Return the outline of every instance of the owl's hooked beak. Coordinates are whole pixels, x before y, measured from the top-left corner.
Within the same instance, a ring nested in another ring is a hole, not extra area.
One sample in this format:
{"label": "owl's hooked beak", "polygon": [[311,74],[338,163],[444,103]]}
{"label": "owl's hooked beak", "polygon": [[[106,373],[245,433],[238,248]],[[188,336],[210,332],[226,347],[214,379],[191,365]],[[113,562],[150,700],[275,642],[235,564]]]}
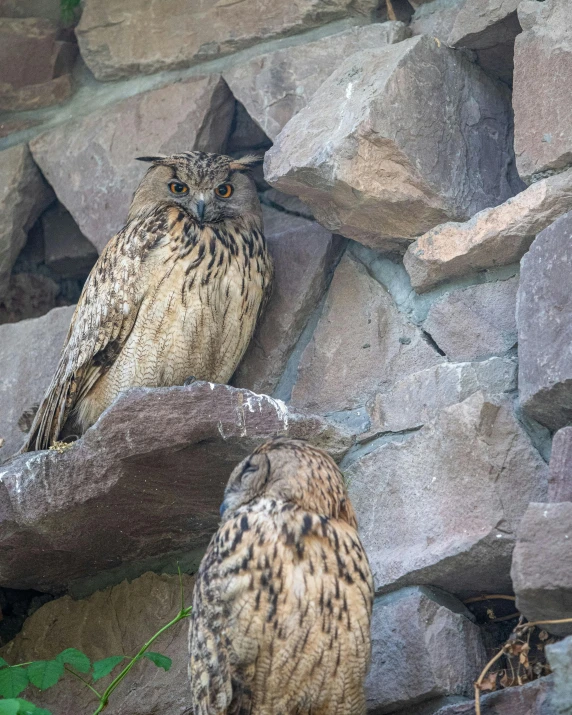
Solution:
{"label": "owl's hooked beak", "polygon": [[204,200],[199,200],[196,205],[196,214],[199,221],[200,226],[202,227],[204,223],[204,219],[205,209],[206,205]]}

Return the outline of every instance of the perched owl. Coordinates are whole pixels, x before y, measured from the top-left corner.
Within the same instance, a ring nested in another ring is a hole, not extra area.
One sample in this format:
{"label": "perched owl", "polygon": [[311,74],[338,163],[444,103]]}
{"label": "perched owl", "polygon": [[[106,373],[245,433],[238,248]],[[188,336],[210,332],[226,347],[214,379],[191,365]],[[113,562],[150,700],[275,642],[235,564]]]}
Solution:
{"label": "perched owl", "polygon": [[73,316],[57,370],[43,400],[22,451],[47,448],[58,439],[67,421],[83,433],[113,401],[121,390],[135,386],[159,387],[183,384],[189,377],[223,383],[230,379],[246,349],[271,288],[273,270],[262,229],[262,215],[254,184],[246,172],[260,159],[252,156],[237,160],[227,156],[198,152],[188,152],[166,157],[141,157],[152,164],[134,195],[126,226],[109,241],[89,276]]}
{"label": "perched owl", "polygon": [[222,522],[206,552],[197,575],[189,637],[190,658],[191,700],[194,715],[363,715],[365,711],[364,682],[370,659],[370,625],[373,595],[373,584],[369,564],[357,532],[356,518],[342,476],[332,459],[324,452],[300,440],[277,438],[259,447],[232,471],[221,508]]}

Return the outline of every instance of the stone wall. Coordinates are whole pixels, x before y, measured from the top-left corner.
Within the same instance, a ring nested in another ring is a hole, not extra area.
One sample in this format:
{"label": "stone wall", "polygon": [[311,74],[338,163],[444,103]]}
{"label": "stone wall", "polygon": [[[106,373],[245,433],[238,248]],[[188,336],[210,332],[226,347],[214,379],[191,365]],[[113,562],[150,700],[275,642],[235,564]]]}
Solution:
{"label": "stone wall", "polygon": [[[0,650],[7,660],[50,657],[64,647],[81,647],[94,656],[131,651],[176,609],[176,562],[192,575],[217,521],[219,500],[232,467],[257,444],[276,433],[307,438],[331,452],[345,472],[375,579],[374,658],[367,686],[369,711],[404,715],[474,713],[471,684],[514,622],[515,603],[500,599],[467,608],[462,601],[486,594],[516,596],[516,608],[530,620],[572,617],[572,103],[572,4],[567,0],[252,0],[210,3],[187,0],[85,0],[71,25],[61,22],[57,0],[0,0],[0,605],[8,609],[3,644],[26,621],[21,632]],[[230,153],[265,153],[264,169],[255,175],[276,272],[274,295],[232,385],[133,390],[121,396],[72,450],[11,457],[18,450],[53,371],[82,284],[108,239],[123,225],[132,192],[146,169],[134,157],[191,149]],[[483,715],[556,715],[570,712],[570,638],[550,647],[555,675],[485,696]],[[134,688],[119,692],[113,713],[187,714],[186,636],[180,631],[164,646],[177,664],[171,674],[142,673]],[[74,690],[28,696],[56,712],[91,713],[89,701]],[[569,635],[572,628],[546,626],[552,638]]]}

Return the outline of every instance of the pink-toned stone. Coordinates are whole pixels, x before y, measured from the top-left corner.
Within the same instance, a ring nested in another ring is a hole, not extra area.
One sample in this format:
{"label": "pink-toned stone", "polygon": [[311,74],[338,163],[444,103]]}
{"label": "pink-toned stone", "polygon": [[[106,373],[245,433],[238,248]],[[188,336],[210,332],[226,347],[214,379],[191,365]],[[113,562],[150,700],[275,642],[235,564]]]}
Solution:
{"label": "pink-toned stone", "polygon": [[56,78],[40,84],[29,85],[16,89],[7,84],[0,84],[0,111],[21,111],[37,109],[61,103],[68,99],[71,95],[73,90],[73,81],[71,75],[66,74]]}
{"label": "pink-toned stone", "polygon": [[227,0],[215,3],[198,0],[164,0],[160,3],[150,3],[146,0],[124,0],[120,3],[110,0],[87,0],[77,31],[82,57],[97,79],[108,80],[138,74],[183,67],[233,52],[271,38],[294,34],[331,21],[352,16],[370,17],[378,4],[377,0],[298,0],[292,3],[279,0],[244,0],[239,4]]}
{"label": "pink-toned stone", "polygon": [[518,6],[518,15],[523,31],[516,39],[513,102],[515,117],[515,151],[518,170],[524,181],[530,181],[548,171],[559,170],[572,164],[572,105],[569,100],[572,88],[572,4],[564,0],[547,0],[540,2],[533,0],[525,0]]}
{"label": "pink-toned stone", "polygon": [[214,75],[177,83],[137,95],[104,108],[78,120],[58,126],[34,139],[30,145],[34,157],[61,201],[72,215],[85,236],[101,251],[109,239],[123,226],[134,191],[147,166],[135,160],[137,156],[172,153],[195,149],[217,152],[223,150],[229,131],[234,109],[234,101],[226,85],[219,76]]}
{"label": "pink-toned stone", "polygon": [[284,370],[287,361],[311,314],[317,306],[325,291],[332,272],[345,243],[341,237],[334,236],[314,222],[264,207],[265,233],[274,263],[275,273],[272,296],[251,343],[233,379],[233,384],[271,395]]}
{"label": "pink-toned stone", "polygon": [[368,274],[364,266],[346,253],[336,269],[319,322],[312,338],[302,355],[297,378],[292,394],[292,403],[323,413],[354,409],[365,404],[370,396],[410,374],[443,362],[443,357],[426,342],[420,329],[410,323],[399,311],[386,289]]}
{"label": "pink-toned stone", "polygon": [[552,223],[572,206],[572,169],[536,183],[499,206],[483,210],[464,223],[447,223],[437,227],[417,239],[408,249],[404,258],[404,264],[410,276],[412,285],[417,292],[423,292],[450,279],[472,274],[485,269],[509,264],[519,261],[529,248],[536,235]]}
{"label": "pink-toned stone", "polygon": [[387,22],[364,26],[360,26],[310,42],[257,56],[224,72],[223,76],[234,95],[244,106],[249,114],[273,141],[287,122],[301,109],[305,106],[320,86],[343,62],[348,56],[363,49],[378,48],[404,40],[409,35],[406,26],[400,22]]}

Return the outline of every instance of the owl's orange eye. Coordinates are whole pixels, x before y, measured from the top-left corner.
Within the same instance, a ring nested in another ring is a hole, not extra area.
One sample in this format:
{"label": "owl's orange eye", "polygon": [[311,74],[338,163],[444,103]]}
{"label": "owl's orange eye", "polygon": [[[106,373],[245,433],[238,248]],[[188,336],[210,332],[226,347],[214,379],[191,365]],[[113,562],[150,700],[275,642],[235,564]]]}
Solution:
{"label": "owl's orange eye", "polygon": [[233,186],[227,182],[226,184],[222,184],[215,188],[215,194],[221,198],[228,199],[232,194],[234,190]]}
{"label": "owl's orange eye", "polygon": [[185,184],[177,182],[169,182],[169,188],[172,193],[178,195],[183,195],[189,193],[189,188]]}

